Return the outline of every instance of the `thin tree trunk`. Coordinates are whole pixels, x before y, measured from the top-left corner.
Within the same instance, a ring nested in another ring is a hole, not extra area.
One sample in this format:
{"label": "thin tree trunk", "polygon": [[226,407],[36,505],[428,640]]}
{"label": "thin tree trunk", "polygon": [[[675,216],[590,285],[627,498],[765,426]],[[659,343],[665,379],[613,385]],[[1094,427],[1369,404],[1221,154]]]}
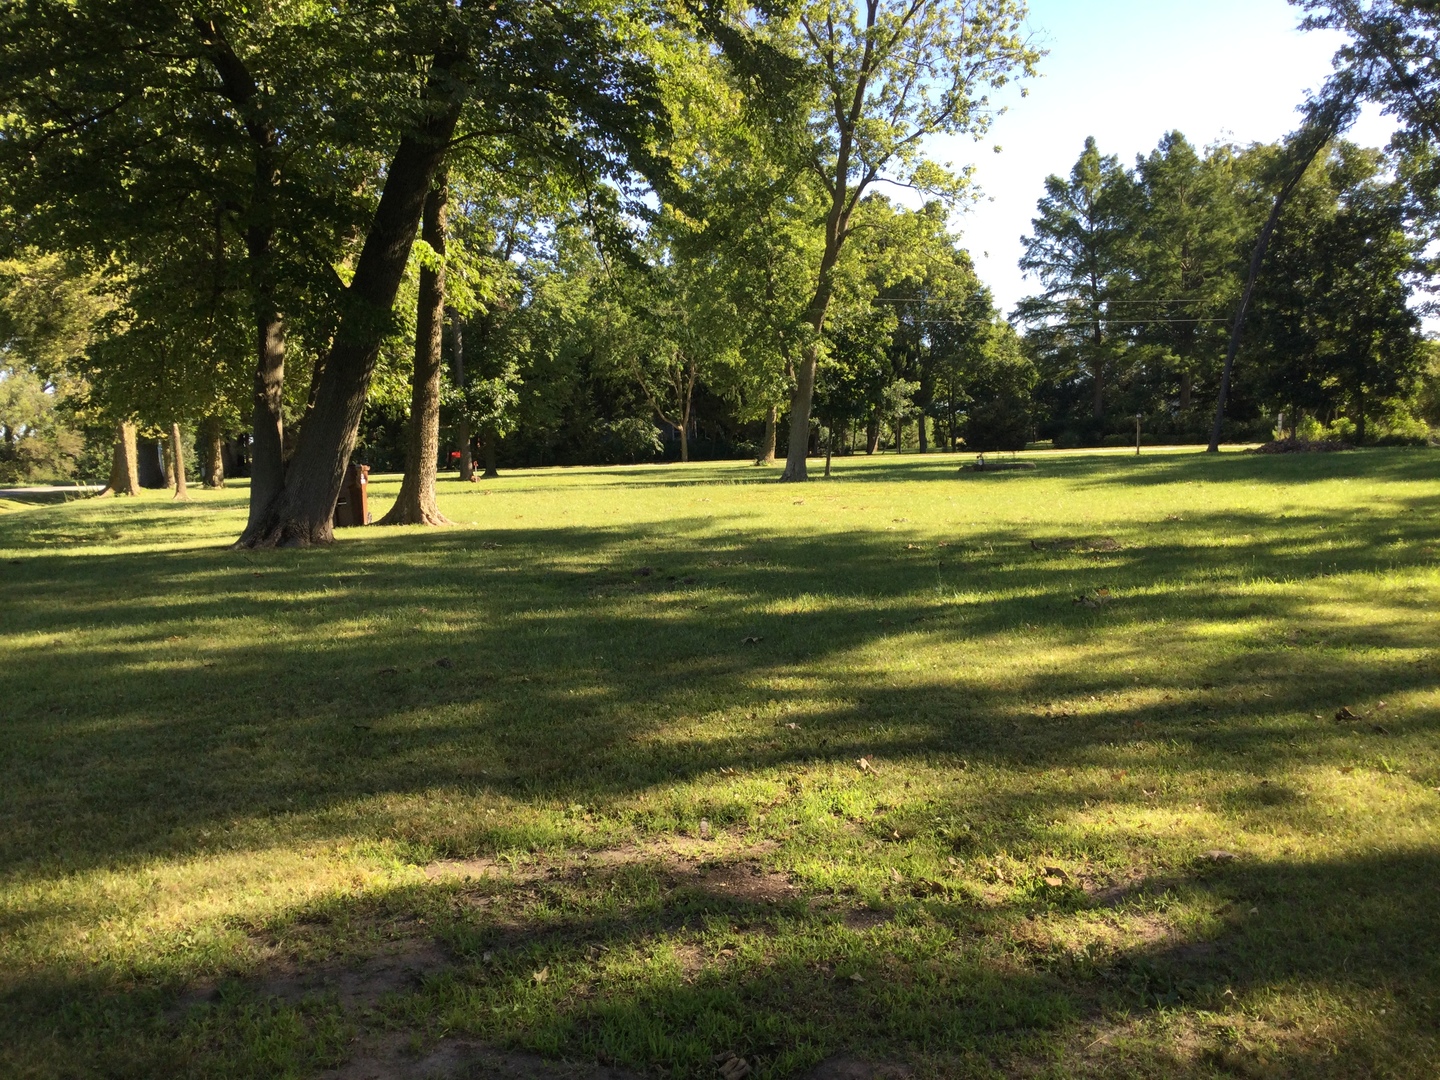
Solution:
{"label": "thin tree trunk", "polygon": [[767,413],[764,434],[757,464],[766,465],[775,463],[776,458],[776,451],[778,416],[778,407],[772,405]]}
{"label": "thin tree trunk", "polygon": [[918,419],[918,436],[919,454],[926,454],[928,450],[927,417],[923,412]]}
{"label": "thin tree trunk", "polygon": [[140,493],[136,428],[132,422],[120,421],[116,425],[111,471],[108,485],[101,495],[117,495],[136,496]]}
{"label": "thin tree trunk", "polygon": [[[411,407],[406,454],[406,467],[397,501],[379,523],[383,525],[421,524],[435,526],[449,523],[436,504],[435,486],[439,448],[440,391],[446,279],[443,263],[437,268],[422,267],[420,274]],[[445,256],[448,180],[442,171],[424,202],[422,237],[442,260]]]}
{"label": "thin tree trunk", "polygon": [[[460,314],[452,309],[450,313],[452,356],[452,379],[456,388],[463,393],[466,383],[464,360],[464,325]],[[461,481],[469,482],[474,480],[474,461],[471,448],[472,440],[468,413],[463,408],[458,419],[456,440],[459,456],[459,477]]]}
{"label": "thin tree trunk", "polygon": [[205,487],[211,489],[223,489],[225,479],[223,445],[223,433],[219,418],[215,416],[209,416],[201,423],[200,432],[202,440],[202,479]]}
{"label": "thin tree trunk", "polygon": [[171,443],[171,461],[173,476],[173,483],[175,490],[174,498],[179,501],[188,499],[185,471],[185,460],[180,427],[177,422],[172,422],[170,439]]}
{"label": "thin tree trunk", "polygon": [[[1093,363],[1092,370],[1094,382],[1092,408],[1092,415],[1097,420],[1103,420],[1104,414],[1104,373],[1102,361],[1097,357]],[[1097,331],[1097,352],[1099,343],[1099,335]]]}
{"label": "thin tree trunk", "polygon": [[342,314],[318,384],[314,408],[303,427],[281,491],[257,529],[248,531],[242,542],[252,546],[307,545],[333,541],[332,516],[354,444],[371,376],[432,180],[443,159],[459,115],[460,103],[441,97],[456,58],[436,58],[425,93],[433,110],[416,131],[403,136],[388,168],[382,194],[351,283],[344,294]]}
{"label": "thin tree trunk", "polygon": [[499,477],[497,459],[497,446],[498,438],[493,428],[486,430],[484,438],[483,454],[484,458],[484,479],[490,479]]}
{"label": "thin tree trunk", "polygon": [[1355,412],[1354,421],[1356,433],[1356,446],[1365,446],[1367,429],[1363,388],[1357,388],[1355,395]]}

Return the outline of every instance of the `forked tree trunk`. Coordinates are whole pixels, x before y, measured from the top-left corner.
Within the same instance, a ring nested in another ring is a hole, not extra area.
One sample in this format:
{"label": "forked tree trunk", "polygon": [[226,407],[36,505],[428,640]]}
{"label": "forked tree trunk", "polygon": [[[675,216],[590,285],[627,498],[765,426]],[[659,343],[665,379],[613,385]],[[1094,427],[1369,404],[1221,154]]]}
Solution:
{"label": "forked tree trunk", "polygon": [[[450,523],[436,505],[435,486],[439,448],[440,391],[445,300],[445,271],[442,263],[436,268],[422,267],[420,274],[411,405],[406,452],[406,465],[401,488],[395,504],[379,523],[383,525],[418,524],[436,526]],[[421,236],[443,261],[445,254],[446,219],[448,179],[441,173],[425,200]]]}
{"label": "forked tree trunk", "polygon": [[224,472],[223,433],[219,417],[209,415],[201,424],[200,431],[202,442],[202,479],[205,487],[209,489],[219,489],[224,487],[225,476]]}
{"label": "forked tree trunk", "polygon": [[[462,407],[457,423],[456,448],[459,454],[459,480],[467,482],[474,480],[474,460],[472,452],[472,439],[468,414]],[[450,314],[452,354],[452,379],[456,388],[463,394],[466,377],[464,363],[464,332],[463,321],[459,313],[453,310]]]}
{"label": "forked tree trunk", "polygon": [[307,545],[333,541],[333,513],[354,444],[368,388],[425,202],[459,117],[460,103],[445,97],[455,57],[437,57],[427,83],[428,118],[401,140],[388,169],[381,197],[351,282],[343,297],[340,319],[317,386],[314,406],[305,422],[279,494],[263,516],[258,528],[247,530],[240,543],[250,546]]}
{"label": "forked tree trunk", "polygon": [[102,495],[120,495],[135,496],[139,494],[137,439],[135,425],[128,421],[119,421],[116,426],[111,470],[108,484]]}
{"label": "forked tree trunk", "polygon": [[767,413],[763,438],[757,463],[764,465],[773,464],[776,459],[777,429],[778,423],[778,407],[772,405]]}
{"label": "forked tree trunk", "polygon": [[188,499],[185,471],[185,460],[180,427],[178,423],[172,421],[170,438],[171,446],[170,462],[172,474],[172,482],[175,489],[174,499],[183,500]]}

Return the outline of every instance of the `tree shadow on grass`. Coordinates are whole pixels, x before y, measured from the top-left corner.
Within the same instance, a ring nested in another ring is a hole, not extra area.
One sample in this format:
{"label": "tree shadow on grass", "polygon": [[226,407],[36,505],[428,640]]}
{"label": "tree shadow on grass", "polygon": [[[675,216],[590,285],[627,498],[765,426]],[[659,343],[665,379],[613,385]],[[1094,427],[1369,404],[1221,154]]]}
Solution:
{"label": "tree shadow on grass", "polygon": [[[1119,533],[1116,550],[1055,550],[1019,528],[970,530],[944,547],[931,532],[748,535],[742,520],[683,518],[648,527],[381,534],[326,550],[263,555],[212,550],[27,557],[0,570],[11,661],[0,672],[0,876],[55,888],[13,892],[0,932],[20,934],[47,920],[108,918],[108,904],[55,891],[68,876],[321,841],[386,844],[413,860],[555,850],[598,841],[582,814],[646,834],[755,826],[757,797],[795,818],[790,859],[869,798],[853,843],[914,845],[916,875],[940,856],[1037,862],[1070,840],[1053,823],[1099,806],[1122,818],[1165,806],[1156,777],[1203,785],[1208,810],[1261,828],[1323,829],[1310,803],[1265,776],[1297,767],[1396,771],[1395,785],[1439,783],[1424,747],[1434,745],[1439,668],[1426,589],[1365,578],[1358,596],[1340,591],[1343,574],[1417,573],[1434,565],[1431,499],[1410,496],[1382,527],[1338,509],[1275,520],[1259,513],[1208,513]],[[1028,942],[1026,917],[1061,901],[1037,886],[1031,910],[991,909],[970,896],[888,896],[905,914],[883,938],[848,939],[809,909],[784,917],[822,921],[791,950],[696,979],[644,974],[496,1020],[548,957],[577,965],[581,942],[669,943],[716,918],[767,926],[785,913],[717,906],[615,908],[602,925],[581,899],[570,922],[543,913],[499,982],[452,936],[456,967],[399,1013],[454,1016],[451,1028],[547,1051],[685,1064],[723,1036],[797,1067],[850,1042],[898,1054],[1026,1055],[1038,1034],[1098,1020],[1112,1000],[1152,1017],[1172,1006],[1218,1011],[1209,991],[1218,954],[1234,994],[1292,985],[1385,989],[1374,958],[1341,966],[1315,943],[1344,937],[1308,909],[1341,899],[1332,914],[1382,959],[1393,989],[1434,983],[1433,851],[1177,871],[1150,895],[1208,889],[1241,911],[1222,948],[1182,937],[1082,959]],[[229,1035],[247,1015],[299,1062],[305,1040],[340,1055],[346,1016],[316,1004],[304,1017],[242,993],[200,1024],[197,1044],[162,1024],[148,1054],[249,1055]],[[41,968],[8,981],[7,1002],[33,1020],[32,1003],[78,1001],[65,1023],[153,1013],[163,995]],[[935,790],[880,811],[853,764],[862,755],[884,769],[924,769]],[[1367,1033],[1345,1021],[1356,1046],[1423,1048],[1400,1010]],[[1285,1070],[1328,1069],[1314,1044],[1271,1033]],[[905,930],[910,916],[955,928],[943,956]],[[456,889],[433,885],[395,903],[450,912]],[[1239,1043],[1210,1035],[1195,1075],[1221,1067]],[[367,909],[342,897],[323,901],[327,920],[354,923]],[[1070,850],[1102,864],[1121,842],[1112,836]],[[825,867],[795,871],[811,896],[825,892]],[[929,650],[934,667],[894,670],[892,659]],[[183,954],[158,959],[154,975],[184,970]],[[130,1052],[97,1036],[96,1055]],[[1376,701],[1422,702],[1379,715]],[[40,1023],[15,1020],[30,1046]],[[699,788],[681,801],[664,794],[686,783]],[[742,791],[722,770],[756,781]],[[1342,705],[1361,719],[1336,723]]]}
{"label": "tree shadow on grass", "polygon": [[[452,533],[374,537],[359,563],[342,547],[253,562],[245,553],[194,551],[26,559],[23,581],[0,572],[10,632],[23,636],[0,680],[9,711],[0,865],[10,872],[106,865],[206,848],[199,835],[217,825],[283,816],[292,835],[331,837],[351,827],[336,809],[388,793],[489,789],[514,798],[613,799],[722,768],[775,769],[800,761],[945,753],[1009,768],[1047,768],[1086,758],[1121,735],[1173,738],[1256,767],[1300,736],[1319,753],[1348,754],[1356,734],[1329,721],[1338,708],[1436,688],[1429,595],[1400,590],[1364,601],[1376,609],[1352,626],[1327,576],[1432,565],[1425,518],[1407,514],[1382,534],[1335,514],[1291,518],[1280,532],[1258,514],[1204,515],[1100,553],[1037,551],[1016,531],[982,534],[958,549],[859,532],[825,538],[716,536],[714,522],[696,518],[667,523],[663,537],[646,528]],[[941,648],[942,671],[901,684],[869,676],[868,649]],[[1190,650],[1199,627],[1237,627],[1226,650],[1189,654],[1177,670],[1165,654]],[[686,736],[675,717],[725,716],[735,735]],[[1434,716],[1422,710],[1384,725],[1397,742],[1432,731]],[[1314,582],[1314,590],[1255,588],[1250,567],[1272,579]],[[1223,532],[1254,537],[1211,548],[1204,541]],[[793,708],[805,714],[799,734],[780,726]],[[1170,698],[1136,700],[1136,682]]]}
{"label": "tree shadow on grass", "polygon": [[[1434,985],[1440,972],[1440,910],[1434,902],[1440,854],[1421,851],[1341,857],[1315,862],[1240,862],[1183,866],[1136,886],[1119,902],[1043,886],[1006,904],[981,904],[962,894],[917,896],[898,884],[864,910],[852,899],[801,888],[784,897],[735,890],[734,864],[703,860],[685,872],[642,862],[596,870],[574,862],[547,876],[431,883],[358,899],[339,897],[280,913],[260,932],[293,951],[366,925],[372,953],[318,966],[299,979],[286,967],[191,988],[98,987],[57,973],[22,979],[6,996],[12,1031],[43,1023],[74,1063],[118,1076],[116,1054],[130,1053],[130,1072],[182,1057],[189,1075],[261,1075],[281,1062],[315,1068],[342,1063],[388,1032],[413,1030],[420,1046],[454,1035],[564,1058],[695,1077],[712,1075],[716,1054],[739,1053],[769,1076],[794,1076],[832,1055],[927,1064],[945,1075],[991,1075],[991,1070],[1053,1076],[1428,1076],[1436,1060]],[[1178,896],[1218,913],[1203,933],[1169,925],[1118,947],[1095,949],[1046,932],[1063,916],[1088,913],[1110,924],[1148,926]],[[107,1027],[129,1030],[134,1039],[123,1050],[99,1037]],[[1276,994],[1303,1002],[1298,1016],[1277,1015]],[[255,1037],[239,1042],[222,1034],[248,1026]]]}

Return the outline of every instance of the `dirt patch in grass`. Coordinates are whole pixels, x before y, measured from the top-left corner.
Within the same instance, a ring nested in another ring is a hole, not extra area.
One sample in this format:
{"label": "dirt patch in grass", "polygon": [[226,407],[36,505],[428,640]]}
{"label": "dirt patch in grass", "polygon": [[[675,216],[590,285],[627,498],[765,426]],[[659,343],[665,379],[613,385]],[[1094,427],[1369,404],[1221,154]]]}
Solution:
{"label": "dirt patch in grass", "polygon": [[886,924],[893,920],[893,912],[881,911],[868,908],[856,908],[845,911],[841,920],[847,929],[859,933],[868,932]]}
{"label": "dirt patch in grass", "polygon": [[1049,539],[1030,539],[1032,549],[1039,551],[1065,553],[1069,552],[1082,553],[1105,553],[1121,551],[1122,546],[1116,539],[1106,536],[1097,537],[1068,537]]}
{"label": "dirt patch in grass", "polygon": [[546,1060],[535,1055],[497,1051],[470,1040],[445,1039],[427,1048],[416,1046],[410,1038],[402,1035],[388,1035],[362,1044],[350,1061],[338,1069],[322,1074],[322,1080],[447,1080],[462,1077],[504,1077],[516,1080],[636,1080],[635,1074],[606,1066]]}
{"label": "dirt patch in grass", "polygon": [[702,865],[694,870],[690,885],[715,897],[757,904],[772,904],[794,898],[798,891],[786,875],[765,870],[759,862],[754,859],[731,863]]}
{"label": "dirt patch in grass", "polygon": [[827,1059],[806,1075],[805,1080],[904,1080],[914,1075],[914,1070],[905,1065],[890,1063],[874,1063],[843,1056],[837,1056]]}
{"label": "dirt patch in grass", "polygon": [[[273,956],[266,972],[243,983],[245,987],[262,997],[293,1004],[308,998],[333,996],[345,1010],[362,1012],[373,1009],[388,995],[414,991],[426,977],[451,967],[451,958],[431,940],[415,938],[391,942],[383,950],[351,962],[306,967],[272,947],[266,949]],[[194,1007],[216,1000],[220,985],[211,979],[192,984],[169,1011],[177,1020]]]}

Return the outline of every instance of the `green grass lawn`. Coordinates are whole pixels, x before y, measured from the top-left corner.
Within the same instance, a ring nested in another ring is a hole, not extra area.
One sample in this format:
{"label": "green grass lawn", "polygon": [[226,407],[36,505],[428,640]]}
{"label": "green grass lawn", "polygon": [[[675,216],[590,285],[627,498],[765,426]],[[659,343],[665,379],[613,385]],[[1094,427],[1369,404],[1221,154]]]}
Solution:
{"label": "green grass lawn", "polygon": [[[833,480],[779,486],[772,471],[739,464],[517,472],[482,484],[440,483],[452,529],[353,529],[328,550],[228,551],[244,517],[245,488],[9,510],[0,527],[0,1076],[239,1077],[403,1075],[488,1049],[684,1077],[720,1077],[715,1055],[740,1055],[759,1077],[800,1076],[826,1058],[907,1065],[919,1076],[1435,1077],[1440,1057],[1440,453],[1396,450],[1281,458],[1183,453],[1035,455],[1037,472],[958,476],[954,456],[837,461]],[[378,519],[399,481],[381,477],[371,494]]]}

